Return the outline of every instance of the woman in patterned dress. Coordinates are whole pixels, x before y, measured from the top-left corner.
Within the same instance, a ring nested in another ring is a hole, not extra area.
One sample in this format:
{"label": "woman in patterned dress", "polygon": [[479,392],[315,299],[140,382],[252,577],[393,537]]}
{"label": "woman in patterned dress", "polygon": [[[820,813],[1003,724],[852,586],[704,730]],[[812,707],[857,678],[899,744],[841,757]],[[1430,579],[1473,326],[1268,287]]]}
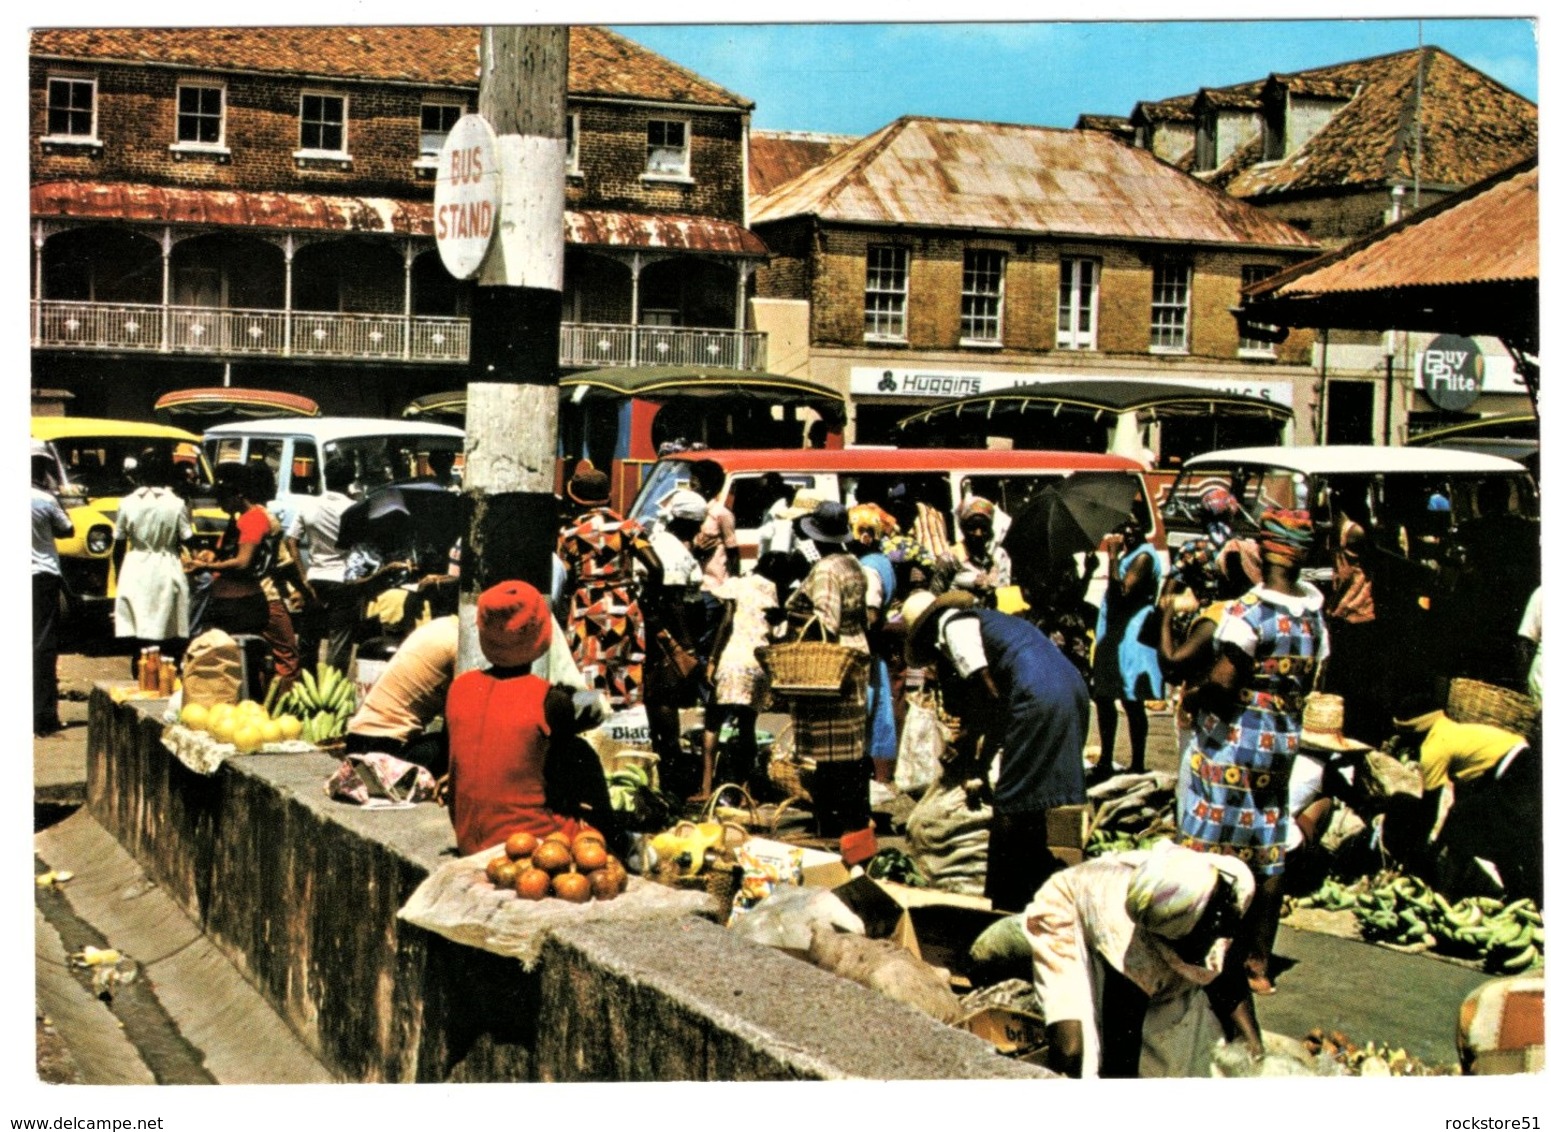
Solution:
{"label": "woman in patterned dress", "polygon": [[660,566],[640,524],[608,508],[609,479],[584,459],[567,485],[567,495],[584,509],[573,522],[560,531],[556,553],[566,570],[567,635],[569,646],[587,686],[604,694],[616,710],[640,702],[646,647],[646,626],[641,607],[641,590],[654,568],[660,576]]}
{"label": "woman in patterned dress", "polygon": [[1255,873],[1257,888],[1241,944],[1244,970],[1251,990],[1263,995],[1274,992],[1268,968],[1278,921],[1290,819],[1287,813],[1290,773],[1300,740],[1302,703],[1330,649],[1319,590],[1298,578],[1300,565],[1312,541],[1313,529],[1307,512],[1269,510],[1262,515],[1258,536],[1265,580],[1226,606],[1215,634],[1216,656],[1209,677],[1194,693],[1194,726],[1179,787],[1182,796],[1179,842],[1194,850],[1235,855]]}

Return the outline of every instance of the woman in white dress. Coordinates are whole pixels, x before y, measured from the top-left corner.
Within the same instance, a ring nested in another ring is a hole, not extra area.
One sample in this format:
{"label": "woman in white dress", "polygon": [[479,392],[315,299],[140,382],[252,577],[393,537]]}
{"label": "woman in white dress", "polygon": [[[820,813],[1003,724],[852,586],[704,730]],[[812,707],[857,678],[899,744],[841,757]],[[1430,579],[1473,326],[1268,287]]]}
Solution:
{"label": "woman in white dress", "polygon": [[180,545],[194,534],[187,504],[173,489],[174,469],[167,452],[149,448],[137,458],[136,478],[141,486],[122,498],[114,530],[120,556],[114,613],[116,637],[136,640],[132,652],[132,670],[138,670],[139,648],[156,644],[164,657],[175,661],[189,632],[190,589],[180,558]]}

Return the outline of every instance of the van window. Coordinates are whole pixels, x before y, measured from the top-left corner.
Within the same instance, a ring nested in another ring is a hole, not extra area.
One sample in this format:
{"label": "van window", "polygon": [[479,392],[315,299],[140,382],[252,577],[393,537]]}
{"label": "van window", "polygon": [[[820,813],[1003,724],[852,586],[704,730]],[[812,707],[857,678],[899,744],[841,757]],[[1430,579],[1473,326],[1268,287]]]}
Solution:
{"label": "van window", "polygon": [[266,464],[271,472],[275,474],[277,483],[281,482],[281,465],[285,443],[282,438],[254,438],[249,441],[247,460],[251,463],[262,462]]}
{"label": "van window", "polygon": [[208,455],[211,463],[217,466],[223,463],[236,462],[241,462],[243,458],[243,447],[244,437],[220,437],[209,445]]}
{"label": "van window", "polygon": [[393,482],[411,479],[428,474],[451,484],[457,456],[463,449],[463,440],[455,436],[405,434],[407,435],[353,437],[325,443],[323,456],[325,463],[339,456],[352,465],[354,482],[364,491]]}
{"label": "van window", "polygon": [[293,441],[291,470],[289,488],[290,493],[294,495],[317,496],[322,492],[322,472],[319,464],[316,444],[312,440],[299,438]]}
{"label": "van window", "polygon": [[641,520],[655,517],[663,500],[673,491],[688,486],[691,474],[691,469],[688,461],[677,459],[665,459],[658,462],[651,470],[631,506],[630,515]]}
{"label": "van window", "polygon": [[[760,475],[735,475],[729,488],[728,504],[734,516],[736,529],[758,528],[762,523],[768,504],[759,489]],[[785,484],[785,494],[788,504],[799,489],[814,487],[817,478],[813,475],[787,474],[782,477]]]}

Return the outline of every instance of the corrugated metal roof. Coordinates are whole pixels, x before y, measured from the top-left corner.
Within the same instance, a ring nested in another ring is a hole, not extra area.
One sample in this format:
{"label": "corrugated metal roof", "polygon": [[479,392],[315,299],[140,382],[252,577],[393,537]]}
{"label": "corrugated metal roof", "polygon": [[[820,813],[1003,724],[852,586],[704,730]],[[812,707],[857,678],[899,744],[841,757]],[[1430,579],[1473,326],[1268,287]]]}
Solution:
{"label": "corrugated metal roof", "polygon": [[[31,31],[31,54],[66,59],[168,64],[211,71],[244,71],[417,83],[433,86],[477,89],[480,27],[429,27],[293,26],[289,27],[123,28],[44,28]],[[689,103],[752,110],[753,103],[604,27],[577,25],[571,28],[569,67],[570,94]]]}
{"label": "corrugated metal roof", "polygon": [[1468,191],[1375,234],[1368,239],[1295,269],[1296,277],[1277,285],[1273,279],[1247,293],[1268,298],[1290,298],[1413,287],[1538,280],[1538,165],[1509,175],[1475,192]]}
{"label": "corrugated metal roof", "polygon": [[[430,236],[434,234],[431,202],[312,194],[178,188],[127,183],[59,181],[31,187],[31,216],[236,227]],[[568,209],[565,215],[565,240],[569,244],[690,251],[748,256],[766,256],[769,250],[753,232],[730,222],[709,217]]]}
{"label": "corrugated metal roof", "polygon": [[1313,239],[1265,213],[1234,200],[1105,133],[906,116],[868,137],[833,159],[750,203],[751,224],[809,215],[836,222],[887,224],[1191,243],[1296,248],[1317,247]]}
{"label": "corrugated metal roof", "polygon": [[766,194],[839,153],[859,140],[859,136],[811,133],[753,130],[750,134],[749,159],[749,193],[754,196]]}

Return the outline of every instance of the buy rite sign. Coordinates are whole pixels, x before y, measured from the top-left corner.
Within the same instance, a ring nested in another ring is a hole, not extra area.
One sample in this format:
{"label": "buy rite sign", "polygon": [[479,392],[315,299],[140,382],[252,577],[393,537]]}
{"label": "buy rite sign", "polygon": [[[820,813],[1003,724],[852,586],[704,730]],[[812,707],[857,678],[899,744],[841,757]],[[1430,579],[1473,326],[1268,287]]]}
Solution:
{"label": "buy rite sign", "polygon": [[479,272],[498,228],[501,197],[501,181],[495,130],[485,118],[471,114],[461,117],[449,133],[440,153],[433,202],[434,231],[439,254],[447,271],[457,279],[470,279]]}

